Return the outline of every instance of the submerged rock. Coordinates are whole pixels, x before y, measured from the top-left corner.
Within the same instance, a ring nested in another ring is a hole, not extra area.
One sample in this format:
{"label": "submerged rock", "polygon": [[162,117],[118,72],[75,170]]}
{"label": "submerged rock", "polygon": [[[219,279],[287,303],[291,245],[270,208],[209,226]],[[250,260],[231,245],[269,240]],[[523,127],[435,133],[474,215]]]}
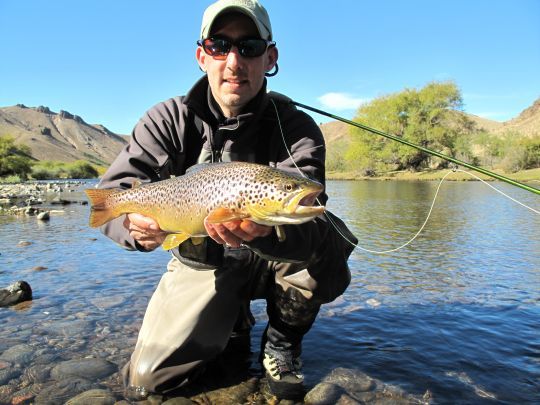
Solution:
{"label": "submerged rock", "polygon": [[336,368],[309,392],[305,395],[305,403],[314,405],[339,404],[410,404],[430,404],[430,397],[425,395],[422,397],[411,395],[398,387],[386,384],[381,381],[377,380],[358,370],[342,368]]}
{"label": "submerged rock", "polygon": [[0,307],[4,307],[17,304],[21,302],[31,300],[32,298],[32,290],[29,284],[25,281],[17,281],[4,289],[0,289]]}
{"label": "submerged rock", "polygon": [[27,344],[19,344],[9,348],[3,352],[0,356],[0,360],[1,360],[16,364],[26,365],[31,362],[34,357],[35,348]]}
{"label": "submerged rock", "polygon": [[111,405],[115,404],[116,400],[115,396],[110,391],[102,389],[93,389],[84,392],[70,399],[66,403],[66,405]]}
{"label": "submerged rock", "polygon": [[60,380],[66,377],[78,377],[90,380],[97,380],[108,376],[118,371],[117,366],[105,360],[94,358],[85,358],[81,359],[69,360],[60,363],[51,370],[51,375],[55,380]]}
{"label": "submerged rock", "polygon": [[43,211],[37,215],[37,219],[44,221],[46,221],[50,219],[50,215],[48,211]]}
{"label": "submerged rock", "polygon": [[56,382],[55,384],[49,385],[40,391],[36,396],[34,400],[34,405],[53,405],[65,403],[68,399],[92,388],[92,383],[87,380],[79,378],[69,378]]}

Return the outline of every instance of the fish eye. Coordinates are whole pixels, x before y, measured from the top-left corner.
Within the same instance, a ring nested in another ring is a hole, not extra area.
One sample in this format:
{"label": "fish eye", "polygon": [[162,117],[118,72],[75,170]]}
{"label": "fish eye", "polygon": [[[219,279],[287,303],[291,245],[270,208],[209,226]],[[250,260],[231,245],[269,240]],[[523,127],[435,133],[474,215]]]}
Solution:
{"label": "fish eye", "polygon": [[295,187],[293,183],[287,183],[285,186],[285,190],[288,192],[293,191]]}

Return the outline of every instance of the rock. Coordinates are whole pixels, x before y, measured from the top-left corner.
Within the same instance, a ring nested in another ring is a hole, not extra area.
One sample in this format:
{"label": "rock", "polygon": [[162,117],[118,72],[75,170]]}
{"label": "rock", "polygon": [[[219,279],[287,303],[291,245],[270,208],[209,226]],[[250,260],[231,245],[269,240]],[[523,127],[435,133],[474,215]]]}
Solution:
{"label": "rock", "polygon": [[31,385],[25,387],[17,392],[13,393],[11,400],[11,405],[24,404],[29,404],[36,394],[40,391],[41,387],[40,385]]}
{"label": "rock", "polygon": [[52,405],[63,404],[69,399],[85,391],[92,389],[92,384],[87,380],[79,378],[67,378],[46,387],[38,393],[34,400],[34,405]]}
{"label": "rock", "polygon": [[92,381],[106,377],[118,371],[118,367],[115,365],[105,360],[93,358],[85,358],[81,359],[77,359],[65,361],[60,363],[52,369],[51,376],[56,380],[60,380],[67,377],[78,377],[87,379]]}
{"label": "rock", "polygon": [[62,199],[59,197],[55,197],[51,202],[51,204],[56,205],[67,205],[72,203],[72,202],[68,200]]}
{"label": "rock", "polygon": [[49,379],[52,366],[48,365],[40,364],[35,364],[25,369],[23,373],[23,380],[28,382],[35,383],[41,383],[45,382]]}
{"label": "rock", "polygon": [[0,370],[0,386],[6,384],[11,380],[19,376],[21,372],[21,370],[17,368],[11,368],[7,369],[4,369]]}
{"label": "rock", "polygon": [[10,306],[25,301],[32,300],[32,290],[30,286],[27,282],[23,281],[18,281],[1,290],[0,291],[0,307]]}
{"label": "rock", "polygon": [[37,215],[37,219],[44,221],[46,221],[50,219],[50,215],[48,211],[43,211],[45,212],[42,212]]}
{"label": "rock", "polygon": [[341,368],[336,368],[329,374],[306,395],[305,402],[309,404],[339,404],[343,405],[364,404],[426,404],[430,402],[424,397],[420,397],[409,394],[399,387],[386,384],[381,381],[377,380],[358,370]]}
{"label": "rock", "polygon": [[50,136],[51,134],[51,129],[47,127],[45,127],[40,130],[42,131],[40,131],[42,135],[46,135]]}
{"label": "rock", "polygon": [[48,107],[44,106],[38,106],[36,109],[37,113],[38,112],[49,114],[51,113],[51,111]]}
{"label": "rock", "polygon": [[116,400],[115,396],[110,391],[102,389],[93,389],[84,392],[80,394],[73,398],[69,399],[66,403],[66,405],[111,405],[115,404]]}
{"label": "rock", "polygon": [[36,266],[31,269],[34,271],[40,271],[47,270],[47,267],[41,266]]}
{"label": "rock", "polygon": [[64,110],[60,110],[59,112],[59,116],[62,118],[69,119],[73,119],[73,115],[70,113]]}
{"label": "rock", "polygon": [[343,388],[335,384],[322,382],[318,384],[311,390],[305,396],[304,400],[307,404],[318,405],[326,405],[335,404],[338,400],[345,392]]}
{"label": "rock", "polygon": [[4,351],[0,357],[1,360],[6,361],[12,363],[24,365],[28,364],[32,359],[34,355],[34,348],[27,344],[19,344],[14,346],[13,346]]}
{"label": "rock", "polygon": [[90,332],[93,327],[93,322],[84,320],[46,320],[36,327],[36,330],[40,332],[44,332],[50,336],[57,336],[72,337],[81,336],[85,334]]}
{"label": "rock", "polygon": [[[204,393],[191,398],[194,403],[204,403],[207,401],[212,404],[241,404],[248,403],[248,397],[256,392],[260,386],[257,378],[251,378],[250,379],[229,387],[216,389],[217,390],[205,391]],[[190,402],[183,402],[186,403]]]}
{"label": "rock", "polygon": [[175,397],[177,398],[173,398],[169,399],[162,403],[162,405],[190,405],[197,404],[194,402],[190,399],[183,397]]}
{"label": "rock", "polygon": [[323,382],[332,383],[343,388],[348,392],[362,392],[369,391],[375,388],[376,384],[374,380],[366,374],[358,370],[342,368],[336,368],[328,375],[323,380]]}
{"label": "rock", "polygon": [[101,297],[92,299],[90,302],[100,310],[104,310],[123,304],[125,300],[125,297],[121,296],[108,296],[104,297]]}

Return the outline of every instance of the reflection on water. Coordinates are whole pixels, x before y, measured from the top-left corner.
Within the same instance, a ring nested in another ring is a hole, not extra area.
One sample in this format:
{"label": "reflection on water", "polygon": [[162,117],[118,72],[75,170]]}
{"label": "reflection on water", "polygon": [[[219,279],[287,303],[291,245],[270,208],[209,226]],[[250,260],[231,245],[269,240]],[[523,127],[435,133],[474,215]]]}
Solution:
{"label": "reflection on water", "polygon": [[[478,182],[447,182],[442,187],[438,201],[424,232],[410,245],[399,251],[380,255],[356,249],[351,256],[350,265],[353,276],[351,285],[343,296],[322,308],[320,318],[305,340],[304,357],[309,384],[314,384],[334,367],[357,368],[387,383],[398,385],[410,392],[421,395],[429,389],[436,403],[539,403],[540,381],[540,217],[508,200]],[[123,251],[87,225],[88,206],[69,205],[63,214],[54,214],[49,222],[41,222],[32,217],[0,217],[0,288],[22,278],[33,286],[35,300],[17,309],[0,309],[0,353],[20,344],[31,344],[35,356],[15,368],[10,377],[25,382],[25,369],[45,359],[51,362],[89,356],[106,359],[121,367],[130,355],[147,302],[168,260],[168,253],[160,250],[150,254]],[[348,182],[328,182],[329,208],[348,224],[358,238],[360,246],[371,250],[387,250],[401,245],[416,233],[427,215],[437,184],[425,182]],[[540,208],[538,196],[499,183],[500,188],[536,209]],[[253,306],[257,322],[252,347],[257,348],[265,317],[263,302],[257,302]],[[121,386],[116,376],[100,382],[118,392]],[[0,370],[0,387],[9,383]],[[31,242],[26,248],[17,246],[22,239]],[[68,197],[84,199],[81,193]],[[44,377],[40,383],[46,386],[49,380]]]}

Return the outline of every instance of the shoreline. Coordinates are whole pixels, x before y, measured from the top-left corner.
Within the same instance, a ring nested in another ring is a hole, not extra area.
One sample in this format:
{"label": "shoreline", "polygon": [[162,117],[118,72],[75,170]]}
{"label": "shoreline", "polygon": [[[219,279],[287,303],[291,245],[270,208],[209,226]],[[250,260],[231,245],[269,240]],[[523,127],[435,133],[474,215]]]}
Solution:
{"label": "shoreline", "polygon": [[[382,175],[370,177],[362,175],[356,172],[339,172],[327,171],[326,180],[345,180],[378,181],[389,181],[393,180],[402,181],[437,181],[442,179],[452,169],[443,169],[441,170],[427,170],[418,172],[400,171],[388,172]],[[525,170],[512,173],[508,173],[498,170],[493,170],[493,172],[510,178],[520,182],[530,182],[537,183],[540,188],[540,167],[533,169]],[[461,172],[456,172],[449,175],[445,180],[452,181],[479,181],[478,179],[468,174]],[[469,172],[483,180],[488,181],[495,181],[497,180],[484,174],[469,170]]]}

